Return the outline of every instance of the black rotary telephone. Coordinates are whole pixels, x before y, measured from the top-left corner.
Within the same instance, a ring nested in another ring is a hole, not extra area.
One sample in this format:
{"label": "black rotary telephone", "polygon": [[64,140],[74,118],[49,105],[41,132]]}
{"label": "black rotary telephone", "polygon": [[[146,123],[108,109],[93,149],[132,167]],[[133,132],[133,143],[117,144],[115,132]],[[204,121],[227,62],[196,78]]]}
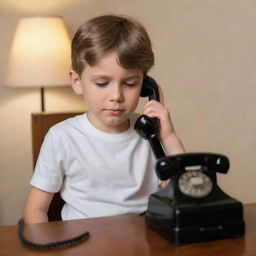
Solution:
{"label": "black rotary telephone", "polygon": [[[210,153],[186,153],[166,157],[159,139],[157,133],[156,121],[142,114],[137,121],[134,128],[141,137],[148,140],[155,156],[157,160],[156,167],[156,174],[160,180],[170,180],[167,186],[163,189],[149,196],[148,207],[146,214],[146,224],[161,235],[176,245],[213,240],[238,237],[243,236],[245,232],[245,224],[243,218],[243,210],[242,203],[224,193],[217,184],[216,172],[223,173],[227,173],[229,168],[229,160],[225,155]],[[147,89],[143,91],[141,96],[149,96],[149,99],[154,99],[159,100],[156,83],[152,78],[146,77],[145,84]]]}

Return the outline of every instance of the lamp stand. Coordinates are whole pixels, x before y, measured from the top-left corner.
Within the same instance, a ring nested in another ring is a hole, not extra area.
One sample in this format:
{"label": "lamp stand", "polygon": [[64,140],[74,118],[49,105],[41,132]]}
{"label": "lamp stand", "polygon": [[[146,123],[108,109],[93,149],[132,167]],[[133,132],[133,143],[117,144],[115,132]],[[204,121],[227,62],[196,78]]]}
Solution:
{"label": "lamp stand", "polygon": [[41,100],[41,111],[44,112],[45,110],[44,94],[44,87],[42,87],[40,88]]}

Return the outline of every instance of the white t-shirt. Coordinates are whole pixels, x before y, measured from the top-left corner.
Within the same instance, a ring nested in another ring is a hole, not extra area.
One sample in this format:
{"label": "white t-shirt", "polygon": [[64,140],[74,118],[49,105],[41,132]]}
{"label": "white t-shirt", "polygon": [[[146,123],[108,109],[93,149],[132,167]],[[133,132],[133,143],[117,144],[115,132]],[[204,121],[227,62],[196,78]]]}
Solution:
{"label": "white t-shirt", "polygon": [[130,127],[127,131],[117,134],[108,134],[97,129],[88,121],[86,113],[66,120],[57,124],[50,129],[42,145],[34,173],[30,183],[34,187],[52,193],[60,191],[61,195],[65,202],[62,212],[62,219],[65,220],[92,217],[107,216],[132,213],[138,214],[143,212],[147,209],[148,196],[157,190],[159,183],[154,171],[155,159],[148,142],[140,137],[134,130],[134,123],[138,115],[134,114],[130,119]]}

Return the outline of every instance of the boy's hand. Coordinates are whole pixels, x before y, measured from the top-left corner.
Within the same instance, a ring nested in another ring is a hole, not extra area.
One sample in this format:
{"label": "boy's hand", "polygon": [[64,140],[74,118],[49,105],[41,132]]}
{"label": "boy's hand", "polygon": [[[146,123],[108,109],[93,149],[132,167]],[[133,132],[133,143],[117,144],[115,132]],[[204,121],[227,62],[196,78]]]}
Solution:
{"label": "boy's hand", "polygon": [[175,133],[174,127],[170,116],[169,111],[164,105],[163,91],[162,90],[160,86],[158,84],[158,89],[160,98],[160,102],[153,100],[148,101],[144,107],[143,115],[144,114],[152,118],[158,117],[159,121],[159,126],[160,124],[159,131],[159,135],[161,140],[163,141],[169,136],[173,133]]}
{"label": "boy's hand", "polygon": [[160,98],[160,102],[153,100],[149,101],[144,107],[144,109],[143,114],[144,114],[152,118],[156,118],[155,117],[159,119],[159,135],[164,147],[167,154],[168,155],[182,153],[186,152],[181,142],[175,132],[175,131],[170,115],[169,111],[164,105],[164,101],[163,92],[160,86],[158,85],[159,94]]}

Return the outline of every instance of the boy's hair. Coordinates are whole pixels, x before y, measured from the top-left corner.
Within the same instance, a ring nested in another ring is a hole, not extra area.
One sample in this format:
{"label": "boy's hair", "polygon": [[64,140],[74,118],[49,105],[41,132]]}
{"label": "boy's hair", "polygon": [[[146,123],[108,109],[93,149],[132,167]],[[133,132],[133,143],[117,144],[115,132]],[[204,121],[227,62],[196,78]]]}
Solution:
{"label": "boy's hair", "polygon": [[121,67],[128,69],[133,68],[138,68],[142,70],[145,75],[154,64],[154,56],[151,45],[150,39],[144,27],[139,23],[127,17],[111,15],[104,15],[92,19],[80,26],[73,38],[72,45],[72,67],[80,76],[86,64],[92,66],[96,64],[99,59],[107,53],[114,52],[117,54],[117,61]]}

